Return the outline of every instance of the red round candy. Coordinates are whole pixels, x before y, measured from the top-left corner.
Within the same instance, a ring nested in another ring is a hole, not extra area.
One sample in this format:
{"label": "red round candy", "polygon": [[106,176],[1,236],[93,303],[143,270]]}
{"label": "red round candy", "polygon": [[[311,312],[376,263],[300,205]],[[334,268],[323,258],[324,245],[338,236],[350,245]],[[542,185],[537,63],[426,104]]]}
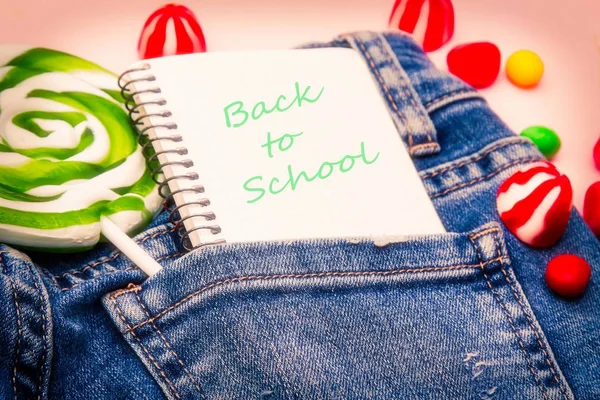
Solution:
{"label": "red round candy", "polygon": [[590,186],[586,192],[583,209],[583,217],[586,222],[590,228],[596,236],[600,236],[600,180]]}
{"label": "red round candy", "polygon": [[489,42],[476,42],[457,46],[450,51],[447,56],[447,62],[449,71],[473,87],[479,89],[488,87],[495,81],[499,74],[501,63],[501,53],[497,46]]}
{"label": "red round candy", "polygon": [[596,167],[596,168],[600,170],[600,137],[594,148],[593,152],[593,156]]}
{"label": "red round candy", "polygon": [[587,261],[580,257],[574,255],[566,254],[555,257],[550,261],[546,269],[545,278],[547,285],[556,293],[564,297],[576,297],[580,296],[585,292],[591,276],[591,268]]}
{"label": "red round candy", "polygon": [[147,59],[171,55],[182,54],[187,54],[197,52],[206,52],[206,46],[203,32],[192,11],[183,5],[175,4],[167,4],[157,10],[147,19],[142,30],[138,43],[138,51],[140,58]]}

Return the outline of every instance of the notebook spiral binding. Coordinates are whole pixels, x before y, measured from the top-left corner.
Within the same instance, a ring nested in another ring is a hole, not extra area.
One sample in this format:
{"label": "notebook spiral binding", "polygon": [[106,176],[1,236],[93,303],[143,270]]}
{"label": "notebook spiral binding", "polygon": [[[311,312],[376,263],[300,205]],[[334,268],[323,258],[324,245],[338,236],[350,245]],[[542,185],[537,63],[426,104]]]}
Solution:
{"label": "notebook spiral binding", "polygon": [[[211,204],[209,199],[203,197],[204,189],[203,185],[195,185],[190,188],[179,189],[174,191],[169,189],[169,183],[173,183],[179,180],[189,180],[196,181],[200,178],[197,173],[193,172],[171,176],[164,178],[163,168],[169,165],[179,165],[185,168],[192,168],[193,162],[189,159],[166,161],[161,164],[160,157],[170,153],[185,155],[189,152],[185,147],[179,147],[171,150],[155,151],[153,145],[159,141],[182,142],[182,136],[176,133],[178,127],[176,123],[168,121],[160,124],[150,122],[150,117],[165,119],[171,117],[171,112],[166,109],[167,101],[160,97],[161,91],[159,86],[138,90],[134,87],[137,82],[153,82],[157,80],[149,71],[152,65],[145,63],[138,67],[127,70],[119,76],[118,82],[129,116],[135,127],[138,135],[138,140],[151,172],[151,177],[158,186],[159,195],[164,199],[163,204],[166,209],[168,204],[175,203],[176,205],[169,213],[169,220],[174,226],[181,240],[182,246],[189,251],[203,246],[224,243],[223,239],[205,242],[193,247],[190,235],[196,231],[207,231],[214,235],[219,234],[221,230],[220,226],[206,223],[216,219],[214,212],[196,213],[191,212],[186,216],[181,218],[181,211],[188,207],[196,206],[205,207]],[[197,199],[181,204],[176,204],[173,196],[185,192],[192,192],[199,195]],[[148,131],[157,129],[173,131],[172,135],[150,137]],[[198,219],[202,222],[196,223],[192,229],[186,229],[184,223],[189,220],[194,222]],[[148,106],[154,106],[158,111],[150,113],[145,113],[141,110]],[[144,94],[150,99],[136,103],[135,97]],[[157,162],[158,166],[153,169],[152,162]]]}

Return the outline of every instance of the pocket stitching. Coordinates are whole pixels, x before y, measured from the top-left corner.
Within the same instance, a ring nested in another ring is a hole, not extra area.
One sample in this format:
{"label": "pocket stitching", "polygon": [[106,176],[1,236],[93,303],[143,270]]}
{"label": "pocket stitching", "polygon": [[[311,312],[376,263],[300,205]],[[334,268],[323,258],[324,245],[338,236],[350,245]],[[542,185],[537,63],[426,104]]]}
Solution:
{"label": "pocket stitching", "polygon": [[[560,381],[557,373],[552,365],[549,355],[547,352],[545,347],[542,343],[540,338],[539,333],[534,324],[530,314],[526,308],[522,300],[519,296],[514,286],[514,282],[511,280],[502,265],[500,269],[504,277],[510,288],[512,293],[524,314],[536,338],[538,344],[544,355],[545,361],[549,368],[552,373],[554,379],[557,383],[565,399],[568,399],[568,396],[563,386]],[[496,240],[496,246],[497,254],[499,255],[503,253],[501,253],[500,244],[498,240]]]}
{"label": "pocket stitching", "polygon": [[[150,323],[153,328],[160,336],[167,347],[173,354],[194,386],[198,391],[200,398],[204,399],[206,398],[199,384],[198,384],[184,364],[182,360],[172,346],[172,344],[167,339],[162,332],[154,322]],[[139,291],[135,291],[135,296],[140,306],[144,312],[148,319],[150,318],[150,314],[148,309],[142,301],[139,295]]]}
{"label": "pocket stitching", "polygon": [[[545,390],[534,369],[521,337],[520,337],[512,319],[505,306],[494,290],[487,274],[485,271],[485,265],[491,263],[493,260],[484,263],[480,248],[475,241],[479,237],[476,233],[475,235],[468,235],[473,244],[477,252],[480,263],[479,265],[487,285],[492,295],[501,308],[506,317],[508,322],[511,327],[519,345],[525,357],[529,369],[541,392],[544,399],[548,399],[546,390]],[[495,238],[496,243],[497,245],[497,238]]]}
{"label": "pocket stitching", "polygon": [[[181,400],[181,397],[177,390],[167,376],[155,359],[152,355],[147,349],[139,337],[135,333],[134,331],[131,331],[132,336],[137,340],[145,354],[149,357],[153,364],[158,370],[160,374],[165,380],[173,392],[176,398]],[[131,326],[129,322],[124,315],[120,307],[116,302],[115,298],[111,297],[118,316],[121,321],[127,326]]]}
{"label": "pocket stitching", "polygon": [[[128,327],[123,333],[127,333],[135,330],[149,323],[152,323],[167,313],[197,296],[215,287],[248,281],[262,281],[284,279],[288,278],[301,279],[328,277],[350,277],[373,276],[382,276],[429,272],[453,271],[464,269],[478,269],[490,263],[505,260],[507,256],[502,256],[482,263],[440,267],[407,268],[391,270],[369,271],[336,271],[315,273],[293,274],[261,275],[253,275],[230,278],[214,282],[199,289],[170,306],[157,313],[154,317],[131,326],[127,323]],[[125,290],[116,292],[110,296],[114,302],[119,297],[127,293],[140,291],[144,290],[142,286],[132,286]]]}
{"label": "pocket stitching", "polygon": [[[85,280],[81,282],[77,283],[72,286],[65,287],[60,290],[63,292],[68,291],[73,289],[85,283],[87,283],[106,276],[121,272],[125,272],[135,270],[140,268],[134,265],[124,269],[117,269],[113,271],[105,273],[93,278]],[[186,253],[177,252],[179,253],[168,254],[164,256],[160,257],[155,260],[158,262],[163,261],[168,259],[180,256]]]}

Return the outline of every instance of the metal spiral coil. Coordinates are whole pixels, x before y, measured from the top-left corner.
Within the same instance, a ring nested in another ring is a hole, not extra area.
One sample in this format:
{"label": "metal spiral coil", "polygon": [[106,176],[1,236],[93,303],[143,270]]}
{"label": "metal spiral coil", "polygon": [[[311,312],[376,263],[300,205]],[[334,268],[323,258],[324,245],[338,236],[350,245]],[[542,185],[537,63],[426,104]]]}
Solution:
{"label": "metal spiral coil", "polygon": [[[207,245],[216,244],[226,242],[221,239],[202,243],[197,246],[192,246],[190,236],[191,232],[206,231],[214,235],[221,233],[220,226],[206,223],[216,219],[214,212],[192,213],[181,219],[180,211],[190,206],[203,207],[210,205],[210,200],[203,197],[204,189],[203,185],[195,185],[189,188],[185,188],[172,191],[169,188],[169,183],[179,180],[189,180],[196,181],[200,178],[197,173],[193,172],[165,177],[163,171],[164,167],[171,165],[178,165],[184,168],[189,168],[193,167],[193,161],[188,159],[160,163],[159,157],[170,153],[181,155],[186,155],[188,150],[184,147],[180,147],[170,150],[155,151],[154,143],[161,141],[182,142],[182,136],[174,132],[173,135],[149,137],[149,131],[159,129],[177,131],[177,124],[172,122],[158,123],[150,123],[152,117],[157,118],[171,118],[171,112],[165,108],[153,113],[145,113],[141,110],[146,106],[166,107],[167,103],[166,99],[160,98],[137,103],[135,99],[144,94],[161,94],[160,87],[136,89],[136,83],[143,82],[155,82],[156,78],[150,71],[152,65],[145,63],[138,67],[127,70],[118,78],[118,84],[131,120],[138,135],[138,141],[142,147],[142,151],[151,170],[151,177],[158,186],[159,195],[164,199],[163,205],[169,212],[169,220],[173,225],[181,240],[182,246],[189,251]],[[190,192],[198,194],[198,199],[181,204],[175,204],[174,196],[184,192]],[[202,222],[197,224],[191,229],[185,229],[184,222],[188,220],[194,221],[201,218]],[[153,162],[157,166],[151,167]],[[174,203],[175,207],[168,207]]]}

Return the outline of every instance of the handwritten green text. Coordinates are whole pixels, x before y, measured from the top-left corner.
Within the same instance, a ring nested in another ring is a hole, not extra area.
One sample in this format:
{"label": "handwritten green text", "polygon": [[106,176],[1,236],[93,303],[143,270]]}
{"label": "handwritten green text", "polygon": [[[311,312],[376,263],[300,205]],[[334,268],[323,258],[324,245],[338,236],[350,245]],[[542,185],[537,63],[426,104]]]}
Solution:
{"label": "handwritten green text", "polygon": [[299,82],[294,82],[295,92],[294,98],[288,103],[287,97],[283,94],[279,95],[272,106],[268,107],[265,101],[259,101],[250,109],[246,109],[243,101],[235,101],[225,106],[223,110],[225,117],[226,126],[236,128],[243,126],[250,118],[257,120],[264,116],[272,113],[276,111],[280,112],[284,112],[295,106],[302,107],[303,103],[314,103],[318,101],[323,93],[324,87],[321,88],[316,95],[310,97],[311,85],[307,85],[302,91]]}
{"label": "handwritten green text", "polygon": [[279,194],[287,190],[295,191],[302,180],[309,183],[317,179],[325,180],[333,175],[335,169],[342,173],[347,173],[353,169],[357,160],[362,161],[366,166],[375,163],[379,157],[379,151],[373,158],[369,159],[366,154],[365,143],[361,141],[360,146],[360,154],[356,155],[346,155],[336,162],[323,162],[314,175],[310,176],[303,170],[296,174],[290,164],[287,168],[287,174],[285,183],[281,184],[281,180],[276,177],[271,178],[267,184],[263,176],[254,176],[248,179],[243,185],[244,190],[253,194],[253,198],[247,201],[249,203],[254,203],[262,199],[268,193],[275,195]]}
{"label": "handwritten green text", "polygon": [[300,136],[305,132],[293,133],[287,133],[276,139],[271,139],[271,133],[267,131],[267,142],[260,147],[266,147],[268,154],[269,158],[273,158],[272,146],[276,143],[280,152],[288,151],[294,144],[295,138]]}

